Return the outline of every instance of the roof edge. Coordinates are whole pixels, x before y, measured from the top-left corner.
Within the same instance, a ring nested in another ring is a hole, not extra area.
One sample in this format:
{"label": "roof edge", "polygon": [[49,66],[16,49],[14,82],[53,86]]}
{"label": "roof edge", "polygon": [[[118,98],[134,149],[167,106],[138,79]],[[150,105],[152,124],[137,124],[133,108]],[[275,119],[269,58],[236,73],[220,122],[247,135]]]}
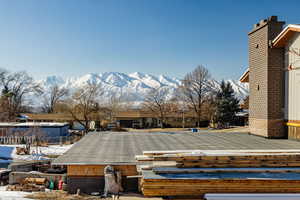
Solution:
{"label": "roof edge", "polygon": [[249,74],[250,70],[249,72],[249,66],[247,69],[242,75],[239,79],[240,82],[245,83],[249,82]]}
{"label": "roof edge", "polygon": [[[292,34],[288,35],[289,33],[294,32],[300,32],[300,25],[296,24],[290,24],[288,25],[274,38],[272,42],[274,48],[275,47],[283,47],[283,44],[285,44],[286,40],[291,36],[289,35],[294,35]],[[279,43],[285,39],[284,43]]]}

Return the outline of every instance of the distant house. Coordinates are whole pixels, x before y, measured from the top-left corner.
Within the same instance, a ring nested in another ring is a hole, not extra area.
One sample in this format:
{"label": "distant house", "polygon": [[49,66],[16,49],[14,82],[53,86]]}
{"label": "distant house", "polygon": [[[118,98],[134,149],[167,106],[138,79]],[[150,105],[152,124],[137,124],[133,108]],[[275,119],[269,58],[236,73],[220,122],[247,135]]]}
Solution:
{"label": "distant house", "polygon": [[[114,114],[112,118],[112,122],[117,124],[123,128],[152,128],[161,127],[161,123],[162,123],[157,114],[149,111],[145,111],[140,109],[135,109],[133,110],[119,111]],[[69,123],[71,129],[83,129],[82,125],[75,121],[73,117],[69,114],[65,113],[27,113],[22,115],[26,117],[25,121],[30,122],[54,122]],[[168,113],[165,117],[165,127],[193,127],[197,126],[197,117],[193,111],[186,111],[184,112],[172,112]],[[105,123],[111,123],[109,119],[105,118],[105,114],[98,113],[100,114],[93,116],[91,121],[95,121],[96,129],[100,127],[101,125],[105,126]],[[210,118],[207,110],[204,106],[200,126],[204,127],[208,126]],[[81,120],[84,121],[84,119],[81,115],[76,116]]]}
{"label": "distant house", "polygon": [[118,112],[115,117],[116,122],[122,127],[125,128],[143,128],[160,127],[161,123],[161,121],[157,119],[157,118],[153,113],[141,111],[139,110],[132,110],[128,111]]}
{"label": "distant house", "polygon": [[[73,117],[69,114],[65,113],[26,113],[25,116],[27,116],[26,121],[29,122],[53,122],[68,123],[71,129],[82,130],[85,128],[79,123],[75,121]],[[84,120],[82,116],[77,116],[80,120],[84,121]],[[93,120],[96,121],[96,120],[97,119]],[[100,122],[96,123],[99,124],[99,123]]]}
{"label": "distant house", "polygon": [[0,136],[4,136],[8,137],[15,136],[34,136],[36,135],[47,140],[48,141],[52,142],[56,142],[60,141],[61,137],[64,137],[69,135],[68,128],[69,130],[69,124],[67,123],[51,123],[33,122],[19,123],[15,122],[17,123],[0,123]]}
{"label": "distant house", "polygon": [[25,113],[27,114],[23,114],[23,116],[27,116],[27,122],[69,122],[73,120],[72,116],[70,114],[62,113]]}
{"label": "distant house", "polygon": [[[128,111],[118,112],[115,117],[116,122],[122,127],[125,128],[152,128],[161,127],[161,123],[162,123],[157,114],[150,112],[139,110],[130,110]],[[195,127],[197,122],[197,118],[193,112],[180,113],[172,112],[173,113],[168,113],[165,117],[165,127]],[[203,113],[203,117],[202,124],[199,125],[201,126],[208,126],[209,122],[207,118],[206,113]]]}
{"label": "distant house", "polygon": [[270,138],[283,138],[300,139],[300,60],[300,25],[290,24],[283,28],[285,22],[279,21],[275,15],[256,24],[249,34],[249,68],[239,80],[243,82],[249,82],[250,89],[249,108],[249,119],[250,133]]}

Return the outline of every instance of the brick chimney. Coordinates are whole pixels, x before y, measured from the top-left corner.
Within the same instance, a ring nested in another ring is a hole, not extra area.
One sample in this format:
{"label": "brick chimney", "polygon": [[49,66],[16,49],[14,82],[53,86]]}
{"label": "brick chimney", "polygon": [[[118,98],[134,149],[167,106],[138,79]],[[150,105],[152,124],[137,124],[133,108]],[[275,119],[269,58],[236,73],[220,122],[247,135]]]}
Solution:
{"label": "brick chimney", "polygon": [[286,22],[278,21],[277,16],[272,16],[267,19],[263,19],[253,26],[253,29],[248,33],[249,57],[249,70],[250,68],[249,79],[250,92],[249,103],[249,120],[250,132],[253,134],[263,136],[269,138],[285,138],[286,134],[284,130],[283,120],[284,94],[284,49],[279,49],[271,48],[271,41],[282,31],[284,23]]}

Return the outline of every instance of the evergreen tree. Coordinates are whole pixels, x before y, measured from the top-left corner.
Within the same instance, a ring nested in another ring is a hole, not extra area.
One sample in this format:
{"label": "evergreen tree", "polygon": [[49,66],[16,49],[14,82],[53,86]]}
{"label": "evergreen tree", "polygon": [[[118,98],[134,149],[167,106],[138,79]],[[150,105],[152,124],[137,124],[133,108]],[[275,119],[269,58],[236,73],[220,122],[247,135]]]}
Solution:
{"label": "evergreen tree", "polygon": [[216,96],[216,121],[224,126],[226,126],[234,121],[235,115],[240,109],[239,106],[239,100],[235,97],[233,88],[232,87],[229,81],[227,83],[223,80],[221,83],[220,87],[221,87]]}

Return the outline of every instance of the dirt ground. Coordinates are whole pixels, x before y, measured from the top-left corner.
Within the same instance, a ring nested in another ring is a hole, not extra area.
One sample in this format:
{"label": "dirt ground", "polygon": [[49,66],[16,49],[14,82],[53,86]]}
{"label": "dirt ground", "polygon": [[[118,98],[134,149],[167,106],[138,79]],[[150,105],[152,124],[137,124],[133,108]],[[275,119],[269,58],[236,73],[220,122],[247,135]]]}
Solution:
{"label": "dirt ground", "polygon": [[226,133],[230,132],[232,133],[236,132],[241,133],[246,133],[250,132],[249,127],[247,126],[243,126],[241,127],[237,127],[225,129],[220,129],[208,130],[208,132],[213,132],[222,133]]}
{"label": "dirt ground", "polygon": [[[130,132],[145,132],[149,133],[154,132],[174,132],[185,131],[189,131],[189,129],[187,128],[167,128],[161,129],[163,128],[144,129],[136,129],[128,128],[130,129],[126,129]],[[237,127],[225,129],[214,129],[204,128],[200,128],[198,129],[202,131],[213,132],[225,133],[228,132],[249,132],[249,128],[248,126],[245,126],[241,127]]]}
{"label": "dirt ground", "polygon": [[144,129],[139,129],[127,128],[129,129],[125,129],[129,132],[144,132],[148,133],[155,132],[171,132],[184,131],[188,131],[188,128],[163,128],[165,129],[160,128]]}
{"label": "dirt ground", "polygon": [[[65,192],[61,191],[53,191],[51,192],[44,192],[34,193],[26,196],[26,198],[42,200],[98,200],[102,198],[97,197],[90,196],[86,195],[70,195]],[[128,193],[130,194],[125,194],[121,195],[119,199],[122,200],[163,200],[160,198],[148,198],[141,196],[143,195],[132,193]],[[111,198],[103,198],[104,199],[109,200],[113,198]]]}

